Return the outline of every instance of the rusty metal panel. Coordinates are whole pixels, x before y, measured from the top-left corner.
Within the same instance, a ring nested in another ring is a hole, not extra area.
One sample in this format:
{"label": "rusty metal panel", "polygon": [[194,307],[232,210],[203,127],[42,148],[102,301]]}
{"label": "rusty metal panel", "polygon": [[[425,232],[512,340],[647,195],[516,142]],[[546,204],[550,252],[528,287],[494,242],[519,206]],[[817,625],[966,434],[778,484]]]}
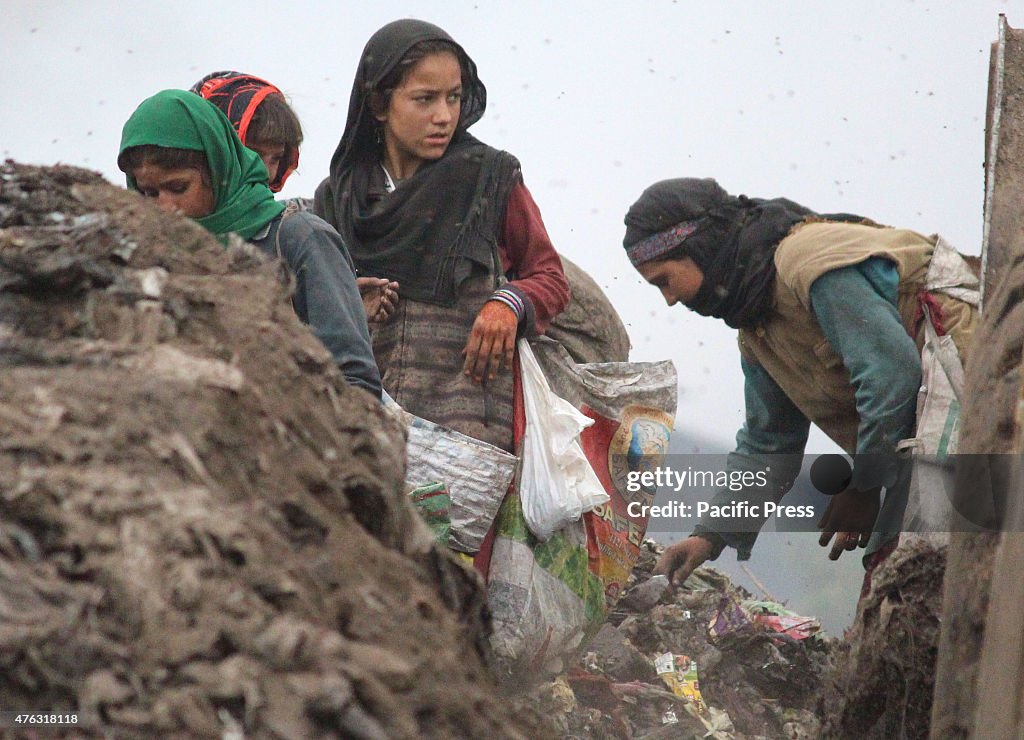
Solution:
{"label": "rusty metal panel", "polygon": [[984,292],[989,293],[996,288],[1009,262],[1016,256],[1024,255],[1024,131],[1024,30],[1010,28],[1005,17],[1000,15],[999,39],[994,47],[990,78],[985,173],[985,205],[982,256],[985,280]]}

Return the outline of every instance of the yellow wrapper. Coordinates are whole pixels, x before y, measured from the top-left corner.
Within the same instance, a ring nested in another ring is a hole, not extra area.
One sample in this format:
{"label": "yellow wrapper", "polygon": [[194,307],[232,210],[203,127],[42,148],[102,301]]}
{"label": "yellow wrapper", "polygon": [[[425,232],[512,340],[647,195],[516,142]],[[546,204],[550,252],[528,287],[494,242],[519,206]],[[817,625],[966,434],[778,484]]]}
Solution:
{"label": "yellow wrapper", "polygon": [[700,691],[698,674],[696,661],[692,660],[687,656],[665,653],[655,658],[655,665],[656,671],[673,694],[690,702],[701,712],[705,712],[707,708]]}

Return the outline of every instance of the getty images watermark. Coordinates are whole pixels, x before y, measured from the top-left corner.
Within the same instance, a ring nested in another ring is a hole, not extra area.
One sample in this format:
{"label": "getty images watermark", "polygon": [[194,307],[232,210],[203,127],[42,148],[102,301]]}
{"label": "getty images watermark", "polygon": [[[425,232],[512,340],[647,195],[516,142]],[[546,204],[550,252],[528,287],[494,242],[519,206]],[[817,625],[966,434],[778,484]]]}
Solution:
{"label": "getty images watermark", "polygon": [[981,455],[946,456],[942,458],[902,455],[862,455],[852,459],[842,455],[757,455],[734,453],[651,456],[615,456],[613,482],[625,501],[625,513],[629,518],[646,520],[649,532],[685,532],[699,521],[722,531],[758,531],[766,526],[777,531],[817,531],[817,525],[835,494],[851,489],[863,490],[878,486],[887,516],[886,531],[894,525],[909,531],[924,532],[975,531],[1000,528],[1011,470],[1018,460],[1015,456]]}
{"label": "getty images watermark", "polygon": [[[770,468],[759,470],[719,470],[687,466],[684,470],[660,466],[650,470],[634,470],[627,473],[626,486],[628,492],[635,494],[645,490],[667,490],[675,494],[696,489],[720,489],[731,492],[749,491],[758,488],[767,493],[770,483]],[[772,516],[810,518],[815,516],[814,507],[809,505],[783,505],[772,500],[752,501],[747,499],[723,501],[697,499],[690,503],[680,500],[670,500],[659,505],[633,500],[627,504],[627,513],[634,517],[673,518],[720,518],[725,519]],[[766,493],[760,493],[757,498],[763,498]]]}

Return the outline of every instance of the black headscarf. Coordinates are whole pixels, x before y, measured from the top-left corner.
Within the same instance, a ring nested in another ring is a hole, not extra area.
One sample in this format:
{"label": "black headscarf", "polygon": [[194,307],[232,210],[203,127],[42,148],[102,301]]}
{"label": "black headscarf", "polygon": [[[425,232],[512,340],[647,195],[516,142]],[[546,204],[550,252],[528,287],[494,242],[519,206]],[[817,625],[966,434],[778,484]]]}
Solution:
{"label": "black headscarf", "polygon": [[[331,161],[330,174],[317,189],[313,210],[336,227],[342,235],[360,272],[398,280],[404,297],[447,305],[453,304],[457,284],[470,273],[473,263],[488,267],[493,263],[493,245],[482,244],[477,237],[482,231],[493,241],[492,225],[501,223],[508,194],[519,177],[519,165],[511,155],[492,149],[469,134],[466,129],[481,118],[486,107],[486,88],[478,77],[475,63],[443,29],[422,20],[406,19],[386,24],[369,39],[362,53],[352,89],[345,131]],[[381,186],[379,124],[370,107],[371,94],[416,43],[438,39],[452,44],[459,59],[462,75],[461,113],[456,130],[445,154],[439,160],[423,163],[412,177],[399,183],[395,191],[385,198]]]}
{"label": "black headscarf", "polygon": [[690,257],[704,274],[703,282],[696,296],[685,305],[698,313],[723,319],[732,328],[753,328],[767,318],[774,302],[775,269],[774,254],[779,243],[797,223],[812,218],[845,221],[861,221],[860,217],[847,214],[819,215],[806,207],[784,198],[766,200],[730,195],[713,179],[679,178],[658,182],[646,189],[625,216],[626,232],[623,244],[627,249],[642,240],[683,222],[690,222],[696,228],[681,240],[678,249],[667,256]]}

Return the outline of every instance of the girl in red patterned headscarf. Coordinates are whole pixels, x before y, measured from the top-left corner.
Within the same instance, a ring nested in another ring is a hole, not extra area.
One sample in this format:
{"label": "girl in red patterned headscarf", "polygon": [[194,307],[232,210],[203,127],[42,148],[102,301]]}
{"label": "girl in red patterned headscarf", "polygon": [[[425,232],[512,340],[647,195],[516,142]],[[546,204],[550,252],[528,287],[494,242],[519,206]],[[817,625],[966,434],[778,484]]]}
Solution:
{"label": "girl in red patterned headscarf", "polygon": [[298,166],[299,148],[303,138],[301,126],[296,115],[279,89],[261,78],[233,71],[220,71],[208,75],[193,85],[191,91],[211,101],[225,113],[245,146],[257,152],[267,168],[269,188],[275,193],[280,191],[288,177]]}

